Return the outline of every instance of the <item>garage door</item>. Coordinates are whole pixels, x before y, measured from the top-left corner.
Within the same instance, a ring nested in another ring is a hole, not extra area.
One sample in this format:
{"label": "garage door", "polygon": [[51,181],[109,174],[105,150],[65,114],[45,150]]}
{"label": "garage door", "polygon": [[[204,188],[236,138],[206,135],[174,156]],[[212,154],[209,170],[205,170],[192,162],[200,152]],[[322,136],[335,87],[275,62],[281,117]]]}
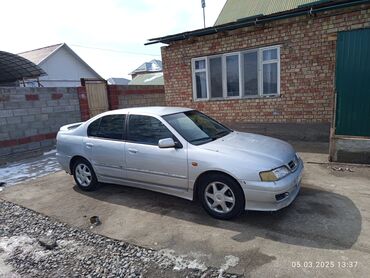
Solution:
{"label": "garage door", "polygon": [[336,75],[336,90],[337,94],[336,113],[336,135],[363,136],[370,136],[370,29],[361,29],[354,31],[342,32],[338,33],[337,50]]}

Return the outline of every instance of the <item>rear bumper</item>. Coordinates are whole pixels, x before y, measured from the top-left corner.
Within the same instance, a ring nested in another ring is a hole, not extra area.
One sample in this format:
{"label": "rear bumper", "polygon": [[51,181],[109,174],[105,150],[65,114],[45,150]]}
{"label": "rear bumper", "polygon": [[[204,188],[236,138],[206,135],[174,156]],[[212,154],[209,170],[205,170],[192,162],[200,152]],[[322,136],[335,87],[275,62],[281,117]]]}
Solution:
{"label": "rear bumper", "polygon": [[245,210],[272,211],[279,210],[290,205],[294,200],[297,196],[300,190],[300,185],[304,167],[301,159],[299,165],[295,171],[284,178],[278,181],[274,182],[260,182],[240,181],[241,184],[244,191],[246,203],[245,206]]}
{"label": "rear bumper", "polygon": [[64,171],[70,174],[71,174],[70,165],[70,163],[71,157],[57,152],[56,155],[57,160],[61,166]]}

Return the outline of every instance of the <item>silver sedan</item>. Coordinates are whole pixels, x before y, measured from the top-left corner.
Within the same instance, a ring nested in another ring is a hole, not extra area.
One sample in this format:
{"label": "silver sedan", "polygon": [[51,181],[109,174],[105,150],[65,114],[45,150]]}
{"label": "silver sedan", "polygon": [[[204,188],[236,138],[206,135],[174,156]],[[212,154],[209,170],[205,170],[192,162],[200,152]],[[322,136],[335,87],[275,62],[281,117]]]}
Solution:
{"label": "silver sedan", "polygon": [[202,113],[193,109],[173,107],[146,107],[116,110],[103,113],[85,122],[62,126],[57,136],[57,158],[65,171],[73,175],[76,183],[82,190],[91,191],[97,189],[101,183],[112,183],[147,189],[176,196],[190,200],[199,199],[207,212],[214,217],[221,219],[230,219],[245,210],[275,211],[287,206],[296,198],[299,191],[303,168],[303,163],[290,144],[280,140],[255,134],[234,131]]}

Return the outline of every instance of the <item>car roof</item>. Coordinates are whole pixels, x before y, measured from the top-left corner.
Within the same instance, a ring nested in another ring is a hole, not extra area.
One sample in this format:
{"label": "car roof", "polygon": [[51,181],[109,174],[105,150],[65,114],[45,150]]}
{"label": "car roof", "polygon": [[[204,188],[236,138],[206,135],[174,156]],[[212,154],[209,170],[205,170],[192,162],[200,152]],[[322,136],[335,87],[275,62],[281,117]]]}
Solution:
{"label": "car roof", "polygon": [[108,115],[111,114],[133,114],[150,115],[161,116],[178,113],[194,110],[195,109],[181,107],[177,107],[157,106],[151,106],[147,107],[138,107],[121,109],[113,110],[103,113]]}

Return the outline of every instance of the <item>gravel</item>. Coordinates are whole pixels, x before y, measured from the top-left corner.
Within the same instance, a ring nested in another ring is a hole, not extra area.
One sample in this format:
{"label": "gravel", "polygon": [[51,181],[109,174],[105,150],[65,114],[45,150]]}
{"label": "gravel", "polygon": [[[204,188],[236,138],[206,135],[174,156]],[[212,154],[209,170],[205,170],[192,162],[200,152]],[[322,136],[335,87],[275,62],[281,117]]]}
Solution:
{"label": "gravel", "polygon": [[0,277],[128,277],[235,277],[239,276],[227,273],[223,268],[218,269],[207,267],[199,261],[190,259],[185,256],[177,256],[171,251],[165,250],[155,251],[98,235],[86,230],[75,228],[38,213],[9,202],[0,200]]}

